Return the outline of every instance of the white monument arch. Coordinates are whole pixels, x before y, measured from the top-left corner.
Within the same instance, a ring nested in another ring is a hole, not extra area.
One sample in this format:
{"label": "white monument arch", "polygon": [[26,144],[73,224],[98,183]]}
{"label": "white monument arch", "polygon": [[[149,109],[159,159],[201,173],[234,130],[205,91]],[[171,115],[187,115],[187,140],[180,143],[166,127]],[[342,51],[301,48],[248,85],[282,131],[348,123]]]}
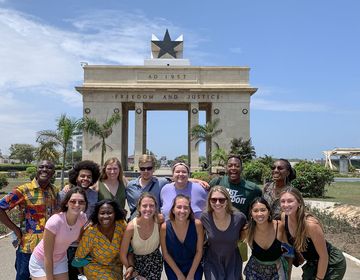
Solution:
{"label": "white monument arch", "polygon": [[[191,66],[189,60],[182,58],[183,44],[182,36],[172,42],[167,30],[164,39],[160,41],[154,35],[152,42],[152,58],[144,60],[144,65],[136,66],[83,65],[84,73],[84,83],[75,89],[83,95],[83,114],[103,122],[115,112],[120,113],[122,118],[120,124],[115,127],[108,141],[113,150],[107,152],[106,157],[115,156],[119,158],[126,169],[128,154],[128,132],[129,110],[135,110],[135,166],[137,166],[139,156],[146,152],[146,134],[147,112],[153,110],[183,110],[188,112],[188,130],[199,123],[199,111],[204,110],[206,114],[206,121],[211,121],[217,118],[221,119],[219,125],[223,131],[215,140],[222,148],[229,149],[231,139],[241,137],[248,140],[250,136],[250,99],[257,89],[249,85],[249,67],[197,66]],[[89,149],[98,140],[84,133],[83,146],[83,158],[99,161],[100,157],[100,150],[95,150],[90,153]],[[188,137],[188,150],[190,167],[192,171],[199,169],[199,153],[194,141]],[[173,141],[168,143],[173,146]]]}

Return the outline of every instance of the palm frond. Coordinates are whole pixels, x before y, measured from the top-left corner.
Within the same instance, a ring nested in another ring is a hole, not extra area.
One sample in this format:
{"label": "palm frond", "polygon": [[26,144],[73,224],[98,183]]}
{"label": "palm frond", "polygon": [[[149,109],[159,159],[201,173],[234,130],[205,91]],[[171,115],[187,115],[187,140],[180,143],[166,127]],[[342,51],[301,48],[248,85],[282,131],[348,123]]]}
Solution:
{"label": "palm frond", "polygon": [[101,146],[102,142],[100,141],[98,142],[89,149],[90,152],[94,151],[96,149]]}

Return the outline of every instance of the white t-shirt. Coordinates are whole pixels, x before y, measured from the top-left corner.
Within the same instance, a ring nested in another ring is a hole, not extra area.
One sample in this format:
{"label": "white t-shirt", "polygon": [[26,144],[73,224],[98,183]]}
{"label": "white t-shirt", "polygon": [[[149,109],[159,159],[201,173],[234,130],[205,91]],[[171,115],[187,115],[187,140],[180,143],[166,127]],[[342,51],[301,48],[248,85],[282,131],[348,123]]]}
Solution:
{"label": "white t-shirt", "polygon": [[[66,254],[66,252],[72,242],[76,241],[79,237],[81,228],[83,227],[87,220],[86,214],[81,213],[76,222],[75,225],[71,226],[68,225],[66,219],[66,213],[61,212],[50,217],[46,223],[45,228],[51,232],[55,235],[55,239],[53,255],[53,260],[54,264],[58,262],[63,259]],[[42,261],[44,260],[44,243],[42,239],[38,245],[34,249],[33,253],[37,260]]]}

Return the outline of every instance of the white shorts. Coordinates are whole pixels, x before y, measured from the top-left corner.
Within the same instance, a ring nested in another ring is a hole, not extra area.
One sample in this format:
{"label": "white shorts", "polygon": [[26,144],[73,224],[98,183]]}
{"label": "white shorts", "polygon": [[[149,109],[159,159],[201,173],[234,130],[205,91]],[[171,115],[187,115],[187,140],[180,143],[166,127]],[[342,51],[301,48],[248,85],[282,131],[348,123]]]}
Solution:
{"label": "white shorts", "polygon": [[[33,277],[42,277],[46,276],[44,265],[44,261],[39,261],[32,253],[29,263],[29,267],[30,275]],[[66,254],[59,262],[55,263],[54,262],[53,273],[55,275],[60,274],[68,272],[68,260]]]}

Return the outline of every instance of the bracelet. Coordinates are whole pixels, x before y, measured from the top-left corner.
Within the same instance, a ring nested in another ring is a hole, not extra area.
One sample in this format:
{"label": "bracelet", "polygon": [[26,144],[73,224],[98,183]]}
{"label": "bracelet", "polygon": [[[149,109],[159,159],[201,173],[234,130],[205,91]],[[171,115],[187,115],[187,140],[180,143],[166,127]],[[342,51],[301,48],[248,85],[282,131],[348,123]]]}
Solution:
{"label": "bracelet", "polygon": [[[126,270],[130,268],[133,268],[134,270],[134,266],[133,265],[129,265],[126,269]],[[321,278],[321,280],[322,280],[322,279]]]}
{"label": "bracelet", "polygon": [[324,280],[324,278],[321,278],[317,276],[314,278],[317,280]]}

